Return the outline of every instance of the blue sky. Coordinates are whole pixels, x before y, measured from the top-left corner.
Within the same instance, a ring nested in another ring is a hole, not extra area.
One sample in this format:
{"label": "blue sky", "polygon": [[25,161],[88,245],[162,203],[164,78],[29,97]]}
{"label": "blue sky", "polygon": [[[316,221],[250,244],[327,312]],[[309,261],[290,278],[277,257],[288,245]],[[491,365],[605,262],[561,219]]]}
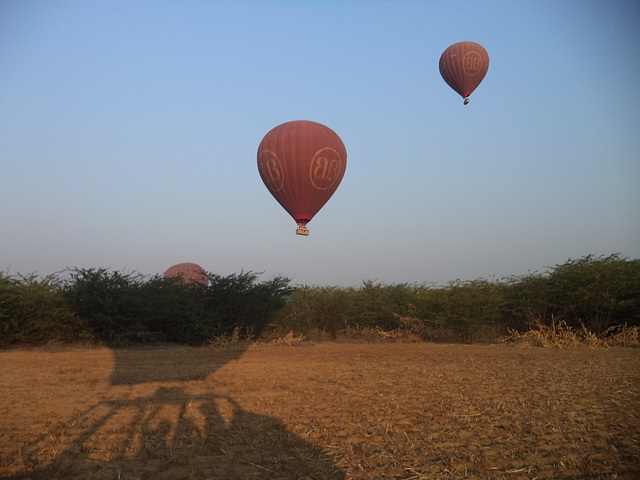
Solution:
{"label": "blue sky", "polygon": [[[589,254],[640,257],[640,98],[635,87],[640,75],[640,4],[634,1],[240,1],[0,1],[0,272],[47,275],[71,267],[103,267],[152,275],[180,262],[193,262],[222,276],[246,270],[290,277],[294,284],[357,286],[365,279],[387,283],[431,283],[522,275]],[[348,151],[346,175],[336,193],[309,225],[310,237],[295,236],[295,223],[268,193],[257,172],[256,150],[264,135],[277,124],[302,119],[323,123],[340,135]],[[482,44],[490,55],[490,68],[468,105],[441,79],[437,66],[442,51],[455,42],[470,40]]]}

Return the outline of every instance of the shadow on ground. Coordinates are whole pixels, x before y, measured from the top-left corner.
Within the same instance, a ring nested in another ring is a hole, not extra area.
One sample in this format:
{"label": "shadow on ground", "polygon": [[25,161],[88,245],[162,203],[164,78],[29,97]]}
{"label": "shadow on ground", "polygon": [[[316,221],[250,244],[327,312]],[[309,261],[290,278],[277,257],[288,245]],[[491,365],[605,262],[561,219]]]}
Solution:
{"label": "shadow on ground", "polygon": [[203,380],[228,363],[238,360],[243,354],[246,349],[240,347],[223,349],[205,348],[194,348],[170,345],[150,346],[120,349],[112,349],[114,366],[110,380],[112,386],[127,385],[140,385],[155,382],[183,382]]}
{"label": "shadow on ground", "polygon": [[[72,418],[60,423],[47,434],[25,448],[23,461],[27,472],[6,478],[38,479],[223,479],[345,479],[345,473],[337,468],[326,453],[300,437],[291,433],[279,419],[246,411],[231,397],[198,388],[199,393],[190,393],[185,382],[204,379],[228,362],[238,359],[242,354],[241,350],[217,354],[207,349],[189,349],[188,355],[182,347],[179,366],[175,348],[114,350],[115,367],[111,377],[112,393],[109,398],[79,412]],[[46,451],[60,445],[65,445],[61,451]],[[36,464],[45,457],[49,459],[44,466]],[[159,386],[141,385],[161,381]],[[154,392],[149,395],[137,393],[146,391]]]}

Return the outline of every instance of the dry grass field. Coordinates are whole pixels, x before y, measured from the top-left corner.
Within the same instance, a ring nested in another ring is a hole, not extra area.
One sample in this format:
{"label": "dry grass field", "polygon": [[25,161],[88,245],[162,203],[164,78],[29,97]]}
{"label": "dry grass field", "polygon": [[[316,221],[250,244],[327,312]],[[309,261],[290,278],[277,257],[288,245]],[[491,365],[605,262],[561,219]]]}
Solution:
{"label": "dry grass field", "polygon": [[10,350],[0,352],[0,477],[7,479],[436,479],[640,479],[640,348],[575,348],[565,349],[389,343],[375,344],[321,343],[296,346],[253,345],[245,351],[231,349],[171,347],[118,350],[81,348]]}

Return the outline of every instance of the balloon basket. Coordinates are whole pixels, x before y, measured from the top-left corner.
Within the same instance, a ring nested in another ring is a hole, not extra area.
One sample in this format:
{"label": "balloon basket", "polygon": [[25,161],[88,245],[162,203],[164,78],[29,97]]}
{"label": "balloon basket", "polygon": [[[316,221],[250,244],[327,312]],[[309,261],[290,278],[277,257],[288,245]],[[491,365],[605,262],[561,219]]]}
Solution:
{"label": "balloon basket", "polygon": [[309,231],[306,227],[300,226],[296,229],[296,234],[306,236],[308,236],[310,232]]}

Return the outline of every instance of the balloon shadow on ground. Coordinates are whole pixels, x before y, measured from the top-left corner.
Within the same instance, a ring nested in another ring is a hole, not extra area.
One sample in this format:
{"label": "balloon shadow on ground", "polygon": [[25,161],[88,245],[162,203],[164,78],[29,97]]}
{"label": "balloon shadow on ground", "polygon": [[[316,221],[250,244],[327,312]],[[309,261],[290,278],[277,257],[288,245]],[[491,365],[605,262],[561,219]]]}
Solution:
{"label": "balloon shadow on ground", "polygon": [[[112,386],[124,392],[90,406],[30,445],[26,454],[31,460],[24,463],[28,471],[8,478],[51,479],[116,479],[120,480],[173,479],[316,479],[337,480],[345,478],[345,473],[334,465],[330,457],[321,449],[289,431],[280,419],[245,411],[231,396],[217,393],[190,393],[181,382],[200,380],[242,355],[242,351],[212,351],[208,349],[191,349],[186,356],[183,347],[181,359],[189,358],[188,364],[164,368],[176,358],[177,350],[167,347],[160,349],[128,350],[114,350],[115,366],[111,379]],[[53,453],[53,459],[42,469],[36,463],[52,437],[68,437],[63,451]],[[167,382],[149,396],[135,396],[136,385],[149,382]]]}
{"label": "balloon shadow on ground", "polygon": [[210,348],[194,348],[170,345],[166,346],[153,346],[118,349],[113,349],[114,366],[111,378],[111,385],[115,386],[126,385],[137,385],[154,382],[183,382],[203,380],[228,363],[239,359],[244,354],[245,348],[214,349]]}

